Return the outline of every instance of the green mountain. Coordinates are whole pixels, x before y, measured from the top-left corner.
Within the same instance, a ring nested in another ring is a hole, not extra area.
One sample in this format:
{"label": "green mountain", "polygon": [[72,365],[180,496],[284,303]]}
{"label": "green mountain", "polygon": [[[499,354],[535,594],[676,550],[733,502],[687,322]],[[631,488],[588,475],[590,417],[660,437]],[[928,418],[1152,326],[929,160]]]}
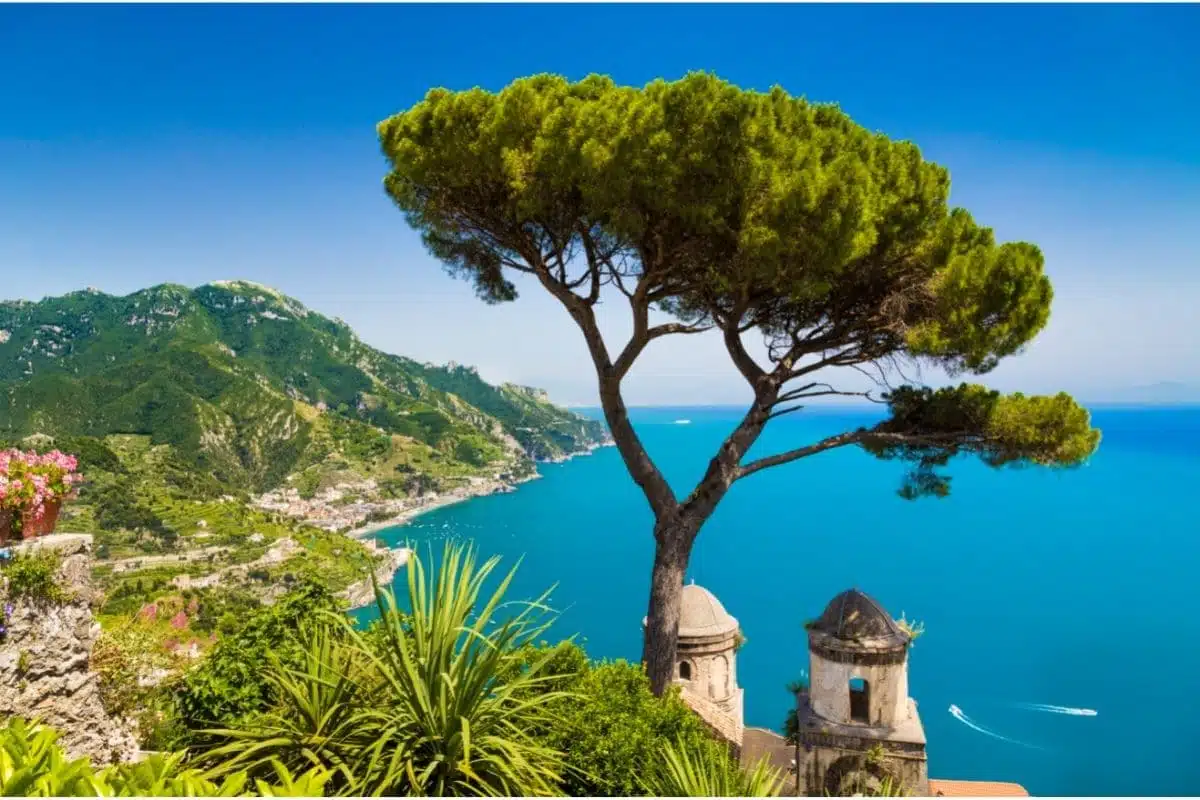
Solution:
{"label": "green mountain", "polygon": [[533,460],[558,458],[603,442],[607,435],[601,424],[552,405],[541,391],[513,385],[491,386],[472,369],[455,365],[439,367],[384,353],[363,343],[345,323],[323,316],[270,288],[240,280],[190,288],[165,284],[119,298],[90,289],[36,302],[0,302],[0,439],[14,440],[33,434],[98,437],[120,434],[147,435],[152,445],[169,445],[177,457],[227,487],[258,493],[281,485],[291,476],[329,470],[404,484],[415,476],[458,477],[487,474],[529,474]]}

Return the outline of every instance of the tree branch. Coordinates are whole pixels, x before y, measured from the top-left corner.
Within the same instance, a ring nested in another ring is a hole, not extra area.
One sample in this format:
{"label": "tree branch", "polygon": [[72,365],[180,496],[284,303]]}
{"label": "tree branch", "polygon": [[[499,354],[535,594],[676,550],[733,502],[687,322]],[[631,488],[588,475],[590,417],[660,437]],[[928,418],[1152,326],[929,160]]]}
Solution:
{"label": "tree branch", "polygon": [[633,426],[620,391],[620,378],[617,374],[596,321],[592,305],[557,282],[544,263],[536,258],[530,262],[543,286],[563,305],[582,331],[597,373],[601,403],[609,429],[630,475],[642,490],[656,518],[661,519],[675,514],[679,507],[678,500],[661,472],[651,459]]}
{"label": "tree branch", "polygon": [[723,321],[719,321],[727,351],[739,371],[750,385],[757,391],[759,384],[767,375],[766,371],[750,356],[741,339],[741,332],[742,318],[745,314],[745,309],[743,305],[738,305]]}
{"label": "tree branch", "polygon": [[735,479],[740,479],[764,469],[794,461],[836,448],[859,443],[864,440],[864,431],[860,430],[832,436],[810,445],[775,455],[761,458],[739,467]]}
{"label": "tree branch", "polygon": [[740,467],[735,479],[740,479],[764,469],[792,462],[836,448],[873,441],[899,445],[933,447],[964,443],[978,437],[966,431],[954,433],[932,434],[910,434],[881,432],[873,429],[861,429],[828,437],[818,442],[775,455],[761,458]]}

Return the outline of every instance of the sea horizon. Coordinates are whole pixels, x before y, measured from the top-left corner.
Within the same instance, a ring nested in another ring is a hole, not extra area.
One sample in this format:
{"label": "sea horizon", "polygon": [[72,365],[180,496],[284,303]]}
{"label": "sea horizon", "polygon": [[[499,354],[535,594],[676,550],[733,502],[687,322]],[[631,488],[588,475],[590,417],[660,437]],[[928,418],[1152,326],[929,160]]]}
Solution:
{"label": "sea horizon", "polygon": [[[1152,410],[1161,409],[1200,410],[1200,400],[1192,401],[1151,401],[1089,400],[1082,398],[1076,398],[1080,404],[1089,409],[1116,410]],[[680,404],[667,403],[659,404],[627,404],[628,410],[692,409],[730,411],[740,410],[744,412],[749,406],[749,401],[743,404],[727,403],[698,404],[694,403]],[[804,412],[853,411],[857,410],[886,409],[886,404],[881,402],[846,401],[842,403],[828,401],[805,404]],[[602,406],[596,404],[565,404],[559,406],[576,412],[595,412],[602,415]]]}

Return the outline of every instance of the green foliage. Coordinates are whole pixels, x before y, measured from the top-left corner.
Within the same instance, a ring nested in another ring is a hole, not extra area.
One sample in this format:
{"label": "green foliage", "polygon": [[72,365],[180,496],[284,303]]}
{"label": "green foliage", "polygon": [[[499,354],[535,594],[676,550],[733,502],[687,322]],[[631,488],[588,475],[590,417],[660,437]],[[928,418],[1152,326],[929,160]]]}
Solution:
{"label": "green foliage", "polygon": [[319,488],[320,482],[320,474],[317,470],[311,469],[299,474],[294,484],[294,486],[302,499],[310,499],[315,496]]}
{"label": "green foliage", "polygon": [[0,567],[0,573],[6,586],[7,597],[10,602],[40,602],[57,604],[69,601],[72,595],[61,585],[57,574],[61,566],[61,558],[55,551],[42,548],[34,550],[25,552],[18,551],[13,552],[10,559]]}
{"label": "green foliage", "polygon": [[339,610],[336,600],[322,584],[305,580],[274,605],[262,608],[233,635],[218,642],[210,654],[195,668],[189,671],[173,695],[176,711],[182,723],[193,734],[211,728],[231,728],[250,715],[267,710],[275,700],[274,685],[262,669],[269,663],[292,665],[299,664],[303,655],[296,635],[304,625],[326,612]]}
{"label": "green foliage", "polygon": [[30,725],[17,717],[10,717],[0,732],[0,795],[21,797],[94,796],[98,794],[90,765],[86,759],[68,760],[56,743],[57,736],[52,730]]}
{"label": "green foliage", "polygon": [[910,641],[914,641],[922,635],[925,631],[924,623],[913,620],[908,620],[902,611],[902,617],[896,621],[901,630],[905,632],[910,637]]}
{"label": "green foliage", "polygon": [[181,671],[183,666],[179,658],[166,650],[161,631],[139,621],[118,618],[105,625],[90,654],[89,667],[98,677],[98,688],[106,710],[116,718],[135,718],[143,735],[150,736],[163,722],[163,718],[170,710],[164,692],[170,692],[171,683],[164,688],[143,686],[140,681],[143,677],[160,673],[168,677]]}
{"label": "green foliage", "polygon": [[322,796],[329,774],[313,768],[295,775],[278,764],[273,765],[269,780],[250,781],[244,773],[234,773],[215,780],[195,769],[186,767],[183,753],[152,755],[137,763],[116,765],[97,771],[86,758],[68,760],[57,743],[57,734],[51,729],[29,724],[18,718],[10,718],[0,732],[0,795],[34,797],[233,797],[250,795],[303,797]]}
{"label": "green foliage", "polygon": [[[640,794],[643,787],[640,781],[647,768],[647,753],[654,753],[663,742],[680,740],[690,744],[709,741],[711,736],[698,717],[673,693],[657,699],[651,692],[648,678],[640,665],[617,661],[587,668],[577,682],[563,688],[572,696],[555,707],[556,718],[545,739],[548,745],[565,753],[564,790],[572,796],[628,796]],[[556,657],[571,657],[569,651]]]}
{"label": "green foliage", "polygon": [[561,754],[537,741],[533,732],[547,729],[551,707],[565,696],[552,685],[572,677],[548,672],[551,664],[565,663],[530,646],[547,625],[540,602],[524,604],[512,615],[499,615],[513,573],[509,572],[489,596],[481,592],[497,562],[476,563],[472,552],[448,545],[435,575],[428,583],[421,559],[409,561],[408,600],[412,613],[401,612],[390,592],[378,595],[380,620],[364,632],[333,615],[301,637],[301,659],[269,658],[265,671],[273,688],[270,708],[234,728],[209,732],[225,743],[204,753],[216,773],[244,771],[255,776],[272,762],[295,768],[312,765],[332,772],[336,790],[345,794],[426,795],[540,795],[557,793]]}
{"label": "green foliage", "polygon": [[273,703],[269,710],[248,720],[242,728],[212,730],[209,734],[228,743],[208,752],[204,760],[216,764],[220,773],[245,771],[251,774],[261,774],[277,763],[296,770],[315,766],[336,777],[336,783],[343,787],[355,787],[359,778],[354,769],[361,753],[369,747],[357,719],[363,707],[372,704],[360,659],[331,626],[329,620],[317,620],[301,639],[301,655],[295,669],[269,652],[265,673],[272,690]]}
{"label": "green foliage", "polygon": [[744,770],[731,755],[727,746],[715,741],[691,740],[665,743],[661,748],[657,763],[646,765],[642,785],[649,795],[661,797],[773,797],[778,795],[783,783],[783,777],[764,760],[748,771]]}
{"label": "green foliage", "polygon": [[477,565],[473,551],[447,544],[433,579],[427,579],[422,559],[414,557],[407,566],[409,615],[401,614],[391,593],[379,593],[378,602],[382,624],[377,646],[370,649],[356,632],[359,650],[369,656],[379,679],[380,703],[362,713],[359,725],[373,744],[369,752],[374,768],[369,772],[374,790],[386,794],[445,795],[449,794],[556,795],[562,754],[536,741],[530,731],[543,725],[559,693],[552,690],[532,694],[530,690],[562,678],[547,671],[549,656],[532,662],[515,674],[511,668],[549,626],[543,597],[528,603],[504,602],[515,571],[507,573],[489,595],[482,589],[498,562],[494,558]]}
{"label": "green foliage", "polygon": [[139,502],[129,482],[113,483],[102,485],[92,492],[87,493],[86,498],[94,507],[94,516],[97,524],[103,528],[115,531],[123,529],[151,531],[169,543],[176,537],[152,510]]}
{"label": "green foliage", "polygon": [[908,499],[929,495],[944,497],[949,491],[949,478],[936,471],[962,452],[978,454],[989,467],[1033,465],[1067,468],[1080,465],[1097,450],[1101,433],[1090,426],[1090,414],[1064,393],[1051,397],[1028,397],[1019,393],[1007,396],[977,385],[964,384],[940,389],[901,387],[887,396],[892,413],[890,419],[864,434],[864,448],[878,457],[908,461],[914,465],[899,493]]}
{"label": "green foliage", "polygon": [[[519,79],[498,92],[432,90],[417,104],[379,124],[381,146],[391,165],[384,187],[430,250],[454,274],[470,279],[486,302],[510,301],[517,295],[509,272],[533,273],[568,309],[597,347],[593,310],[603,285],[622,287],[642,320],[654,306],[686,324],[649,329],[626,350],[634,359],[652,336],[712,328],[724,330],[730,357],[755,388],[757,399],[769,412],[815,395],[858,394],[821,382],[786,391],[785,386],[824,367],[889,368],[904,361],[931,362],[952,372],[986,373],[1032,340],[1048,321],[1052,292],[1040,250],[1030,243],[997,243],[992,232],[949,203],[948,171],[923,159],[916,145],[870,132],[833,106],[812,104],[777,87],[768,92],[746,91],[710,75],[695,73],[675,82],[654,81],[641,88],[621,86],[599,75],[573,83],[552,74]],[[972,386],[936,392],[903,387],[890,397],[895,418],[878,430],[842,440],[918,462],[902,493],[906,497],[947,494],[950,484],[933,470],[955,452],[977,452],[988,463],[1075,464],[1090,456],[1099,441],[1085,411],[1066,395],[1045,398],[1003,397]],[[771,367],[758,365],[736,341],[751,327],[764,334]],[[738,437],[752,443],[761,426]],[[747,444],[726,450],[741,459]],[[596,362],[603,377],[615,367]],[[620,375],[631,367],[621,355]]]}
{"label": "green foliage", "polygon": [[[43,432],[76,446],[86,470],[116,471],[115,453],[105,451],[99,439],[114,433],[148,435],[155,445],[169,445],[181,463],[166,479],[185,493],[213,496],[274,488],[290,473],[300,472],[336,454],[367,475],[392,463],[398,435],[451,455],[457,452],[470,460],[454,462],[467,474],[496,459],[511,460],[495,427],[560,451],[559,437],[573,450],[602,437],[603,426],[543,402],[511,397],[510,391],[478,381],[459,397],[425,378],[444,378],[452,372],[379,352],[361,343],[345,325],[324,318],[271,289],[240,281],[191,288],[159,286],[124,297],[78,293],[33,303],[0,303],[0,327],[13,333],[0,347],[0,434],[12,439]],[[143,507],[111,504],[104,524],[122,527],[153,527]],[[317,412],[318,402],[334,410]],[[536,428],[522,434],[519,424]]]}
{"label": "green foliage", "polygon": [[236,588],[214,587],[200,590],[193,593],[184,593],[184,598],[196,600],[197,606],[196,613],[191,615],[189,626],[192,630],[203,633],[210,633],[215,630],[223,634],[230,634],[240,627],[243,622],[251,618],[261,610],[262,604],[258,597],[250,591]]}
{"label": "green foliage", "polygon": [[[996,245],[990,230],[976,226],[966,212],[948,206],[949,176],[944,168],[923,160],[916,146],[869,132],[833,106],[812,104],[776,88],[766,93],[743,90],[707,74],[692,74],[676,82],[655,81],[640,89],[615,85],[608,77],[592,76],[575,84],[549,74],[518,80],[499,92],[431,90],[423,101],[378,126],[383,149],[393,166],[384,186],[436,256],[473,279],[484,298],[495,301],[516,297],[501,269],[523,264],[525,254],[579,243],[585,232],[599,251],[629,250],[642,257],[634,276],[648,275],[647,256],[656,260],[650,291],[666,295],[668,307],[688,318],[705,317],[737,303],[768,332],[812,328],[830,316],[876,333],[891,350],[908,349],[966,369],[985,370],[1033,336],[1046,322],[1051,294],[1039,250],[1028,244]],[[877,308],[902,297],[885,325],[860,314],[864,305]]]}

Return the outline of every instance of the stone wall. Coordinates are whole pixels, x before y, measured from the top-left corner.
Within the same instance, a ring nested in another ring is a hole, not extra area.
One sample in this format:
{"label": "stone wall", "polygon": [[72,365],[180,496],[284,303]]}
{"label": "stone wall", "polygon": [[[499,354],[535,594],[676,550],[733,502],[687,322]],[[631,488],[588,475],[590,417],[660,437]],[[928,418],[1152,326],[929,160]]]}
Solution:
{"label": "stone wall", "polygon": [[677,659],[680,664],[687,664],[690,672],[690,678],[685,679],[681,677],[678,664],[676,668],[677,680],[686,685],[696,694],[706,697],[719,704],[728,705],[728,710],[733,711],[732,703],[738,692],[735,651],[733,646],[708,649],[689,647],[681,642],[677,652]]}
{"label": "stone wall", "polygon": [[23,600],[12,603],[5,635],[0,640],[0,717],[16,716],[41,722],[57,730],[64,750],[72,757],[89,756],[98,764],[133,759],[138,749],[129,725],[110,716],[102,705],[98,687],[98,676],[89,669],[89,657],[101,628],[92,615],[91,604],[97,597],[90,580],[92,561],[92,537],[79,534],[58,534],[12,546],[13,552],[27,552],[44,548],[57,551],[62,559],[58,575],[59,584],[70,593],[71,600],[60,604]]}
{"label": "stone wall", "polygon": [[[812,733],[802,732],[799,737],[796,761],[802,791],[810,796],[841,795],[847,790],[843,782],[852,780],[852,774],[877,786],[887,777],[899,782],[913,796],[928,796],[928,778],[926,754],[923,745],[838,735],[826,732]],[[877,747],[875,756],[870,754]]]}
{"label": "stone wall", "polygon": [[743,732],[742,709],[742,690],[738,689],[735,697],[730,699],[735,705],[736,711],[731,711],[722,704],[715,703],[700,695],[685,685],[680,685],[680,697],[705,723],[717,735],[731,745],[735,752],[740,752]]}
{"label": "stone wall", "polygon": [[810,694],[813,710],[823,718],[836,722],[851,722],[849,685],[852,678],[862,678],[868,686],[869,724],[883,726],[894,725],[906,718],[908,697],[907,664],[862,665],[832,661],[814,652],[810,655]]}

